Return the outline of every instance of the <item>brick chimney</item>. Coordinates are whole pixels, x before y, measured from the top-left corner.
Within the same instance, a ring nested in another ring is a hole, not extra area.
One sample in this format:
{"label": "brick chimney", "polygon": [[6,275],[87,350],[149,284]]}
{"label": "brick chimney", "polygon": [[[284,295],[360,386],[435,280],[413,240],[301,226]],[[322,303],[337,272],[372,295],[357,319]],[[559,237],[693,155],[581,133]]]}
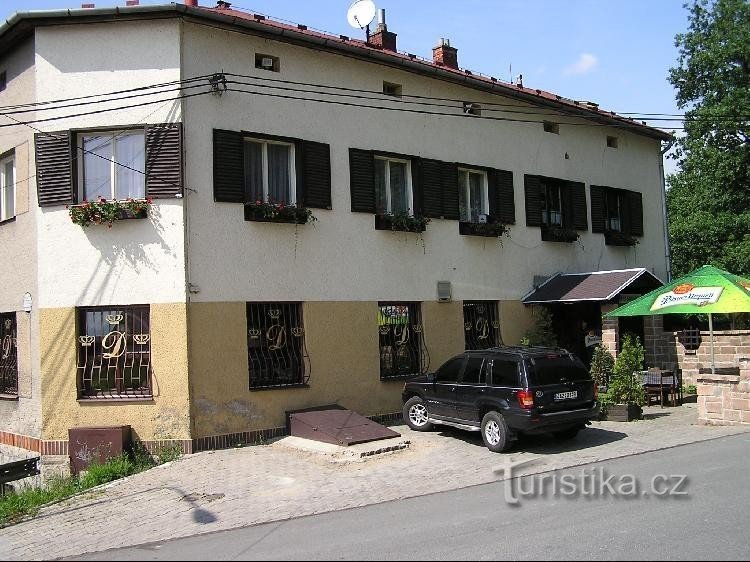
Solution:
{"label": "brick chimney", "polygon": [[189,7],[198,7],[198,0],[184,0],[184,4]]}
{"label": "brick chimney", "polygon": [[370,36],[368,41],[371,46],[385,50],[396,52],[397,39],[397,34],[388,31],[385,19],[385,10],[381,8],[378,12],[378,25],[374,34]]}
{"label": "brick chimney", "polygon": [[138,6],[140,1],[141,0],[126,0],[126,6]]}
{"label": "brick chimney", "polygon": [[457,50],[456,48],[450,46],[450,39],[441,38],[439,45],[433,48],[433,60],[434,64],[444,66],[453,69],[458,69]]}

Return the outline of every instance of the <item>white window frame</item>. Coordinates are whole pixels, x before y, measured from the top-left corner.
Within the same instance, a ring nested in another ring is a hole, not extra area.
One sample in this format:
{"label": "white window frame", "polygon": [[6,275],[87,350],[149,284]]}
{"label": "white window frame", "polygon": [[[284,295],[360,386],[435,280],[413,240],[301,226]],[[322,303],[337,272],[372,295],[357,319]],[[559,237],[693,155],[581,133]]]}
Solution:
{"label": "white window frame", "polygon": [[[606,229],[615,232],[623,232],[623,211],[622,207],[623,203],[623,194],[613,191],[606,195],[606,203],[605,207],[607,215],[606,218]],[[613,198],[616,202],[617,207],[616,210],[616,217],[612,217],[612,213],[615,209],[610,209],[610,203]]]}
{"label": "white window frame", "polygon": [[469,180],[470,174],[479,174],[482,178],[482,189],[481,214],[489,215],[489,189],[488,174],[486,170],[480,170],[468,168],[458,168],[459,180],[459,186],[461,186],[462,178],[465,174],[464,193],[465,200],[468,206],[464,211],[469,214],[464,215],[462,210],[461,222],[472,222],[470,214],[471,204],[471,188]]}
{"label": "white window frame", "polygon": [[[559,182],[552,182],[548,183],[544,182],[544,195],[545,209],[542,210],[542,224],[546,226],[554,226],[563,227],[563,205],[564,205],[562,184],[561,186]],[[554,224],[551,220],[551,215],[553,212],[557,213],[557,210],[551,208],[550,205],[551,202],[548,196],[553,189],[556,192],[559,203],[559,222]]]}
{"label": "white window frame", "polygon": [[390,166],[392,162],[406,165],[406,185],[407,193],[408,215],[414,216],[413,188],[412,181],[411,161],[407,159],[402,159],[380,156],[375,156],[376,160],[384,161],[386,163],[385,178],[386,204],[385,212],[392,215],[392,196]]}
{"label": "white window frame", "polygon": [[[86,199],[84,158],[86,154],[84,150],[84,139],[88,137],[98,137],[110,135],[113,140],[127,136],[135,135],[139,135],[143,138],[144,152],[143,166],[144,170],[143,178],[144,182],[144,197],[146,197],[145,174],[146,155],[145,152],[145,129],[135,129],[126,131],[118,130],[96,131],[88,131],[77,134],[77,147],[78,185],[79,201]],[[116,173],[119,161],[116,151],[117,144],[115,141],[113,149],[112,159],[110,162],[110,174],[112,189],[108,200],[118,200],[117,196]]]}
{"label": "white window frame", "polygon": [[[263,202],[268,201],[269,183],[269,178],[268,173],[269,169],[268,160],[268,145],[277,145],[290,147],[289,170],[290,183],[289,188],[289,198],[286,205],[296,205],[297,200],[296,183],[296,148],[294,143],[265,139],[251,137],[247,137],[243,139],[245,143],[253,143],[262,145],[262,170],[263,192]],[[247,177],[244,181],[247,182]]]}
{"label": "white window frame", "polygon": [[[0,221],[8,220],[16,216],[16,186],[18,182],[17,177],[17,169],[15,163],[15,154],[12,154],[0,160]],[[5,192],[8,188],[12,190],[13,204],[13,212],[9,214],[5,204]],[[13,183],[8,186],[5,171],[6,165],[10,162],[13,166]]]}

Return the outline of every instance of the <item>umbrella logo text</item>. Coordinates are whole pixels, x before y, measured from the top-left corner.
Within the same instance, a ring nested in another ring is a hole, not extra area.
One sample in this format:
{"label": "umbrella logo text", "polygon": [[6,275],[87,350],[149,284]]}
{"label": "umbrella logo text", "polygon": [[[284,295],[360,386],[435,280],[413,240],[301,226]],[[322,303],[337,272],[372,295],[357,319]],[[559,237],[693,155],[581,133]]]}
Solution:
{"label": "umbrella logo text", "polygon": [[653,311],[675,306],[688,304],[700,306],[704,306],[708,304],[714,304],[718,301],[724,288],[720,287],[692,287],[686,292],[685,290],[686,286],[682,285],[677,287],[672,291],[658,296],[655,301],[650,310]]}

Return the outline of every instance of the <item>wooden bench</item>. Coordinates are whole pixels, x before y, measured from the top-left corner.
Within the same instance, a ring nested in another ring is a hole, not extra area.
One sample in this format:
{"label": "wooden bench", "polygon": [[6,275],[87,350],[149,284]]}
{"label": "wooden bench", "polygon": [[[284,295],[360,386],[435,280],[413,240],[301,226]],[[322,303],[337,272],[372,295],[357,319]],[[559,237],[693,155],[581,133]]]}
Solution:
{"label": "wooden bench", "polygon": [[0,495],[4,495],[7,483],[15,481],[40,474],[39,463],[41,457],[34,457],[0,465]]}

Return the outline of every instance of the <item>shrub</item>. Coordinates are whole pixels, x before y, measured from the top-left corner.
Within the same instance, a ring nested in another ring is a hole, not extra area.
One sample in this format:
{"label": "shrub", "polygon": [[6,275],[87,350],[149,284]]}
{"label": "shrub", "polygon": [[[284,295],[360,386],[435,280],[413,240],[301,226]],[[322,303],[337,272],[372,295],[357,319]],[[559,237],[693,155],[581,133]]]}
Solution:
{"label": "shrub", "polygon": [[598,344],[595,349],[592,358],[590,370],[591,375],[598,387],[607,387],[613,372],[615,363],[615,359],[609,351],[603,344]]}
{"label": "shrub", "polygon": [[521,340],[523,345],[534,346],[557,347],[558,344],[556,336],[552,327],[552,314],[545,306],[540,306],[533,309],[534,324],[532,328],[526,332]]}
{"label": "shrub", "polygon": [[608,395],[614,403],[635,404],[642,406],[646,404],[645,393],[638,372],[643,370],[645,351],[638,338],[628,334],[624,340],[622,348],[614,364],[613,372],[608,389]]}

